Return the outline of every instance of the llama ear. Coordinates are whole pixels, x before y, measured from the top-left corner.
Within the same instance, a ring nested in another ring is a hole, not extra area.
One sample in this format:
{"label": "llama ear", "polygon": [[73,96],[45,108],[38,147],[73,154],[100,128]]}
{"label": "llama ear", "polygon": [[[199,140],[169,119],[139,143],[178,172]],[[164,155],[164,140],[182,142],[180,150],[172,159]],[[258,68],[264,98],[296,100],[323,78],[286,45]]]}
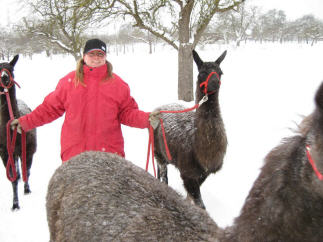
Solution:
{"label": "llama ear", "polygon": [[316,93],[315,98],[315,102],[317,107],[321,109],[323,109],[323,82],[322,82]]}
{"label": "llama ear", "polygon": [[196,51],[194,50],[192,50],[193,58],[199,70],[200,68],[203,64],[203,62]]}
{"label": "llama ear", "polygon": [[15,55],[14,57],[9,64],[14,67],[18,60],[19,56],[20,55]]}
{"label": "llama ear", "polygon": [[220,65],[223,60],[225,57],[227,53],[227,50],[225,50],[222,54],[215,62],[217,65]]}

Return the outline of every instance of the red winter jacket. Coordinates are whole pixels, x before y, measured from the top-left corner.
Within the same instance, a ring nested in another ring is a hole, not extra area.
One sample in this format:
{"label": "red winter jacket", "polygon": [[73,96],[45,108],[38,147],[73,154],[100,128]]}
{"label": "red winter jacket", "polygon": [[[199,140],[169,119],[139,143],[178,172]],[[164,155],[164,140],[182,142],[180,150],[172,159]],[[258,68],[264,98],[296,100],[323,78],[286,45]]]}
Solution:
{"label": "red winter jacket", "polygon": [[82,152],[92,150],[116,153],[124,157],[124,142],[121,129],[121,124],[139,128],[149,128],[149,113],[138,110],[138,106],[134,99],[130,96],[130,90],[127,84],[118,76],[113,73],[113,79],[106,81],[102,81],[107,71],[106,65],[92,69],[84,64],[84,80],[85,86],[74,84],[75,71],[70,73],[60,80],[55,90],[46,97],[41,105],[40,105],[31,113],[19,118],[19,122],[24,130],[27,131],[50,122],[58,118],[66,112],[61,134],[61,157],[63,162]]}

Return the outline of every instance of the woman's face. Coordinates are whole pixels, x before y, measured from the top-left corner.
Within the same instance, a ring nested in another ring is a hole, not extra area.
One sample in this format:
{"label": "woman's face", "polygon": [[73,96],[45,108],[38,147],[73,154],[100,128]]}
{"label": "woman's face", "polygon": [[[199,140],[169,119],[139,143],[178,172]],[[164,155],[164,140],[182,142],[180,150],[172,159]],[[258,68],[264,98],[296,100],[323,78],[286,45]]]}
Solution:
{"label": "woman's face", "polygon": [[95,51],[97,50],[86,53],[83,57],[84,61],[87,66],[95,68],[95,67],[99,67],[105,64],[106,58],[106,56],[104,52],[98,51]]}

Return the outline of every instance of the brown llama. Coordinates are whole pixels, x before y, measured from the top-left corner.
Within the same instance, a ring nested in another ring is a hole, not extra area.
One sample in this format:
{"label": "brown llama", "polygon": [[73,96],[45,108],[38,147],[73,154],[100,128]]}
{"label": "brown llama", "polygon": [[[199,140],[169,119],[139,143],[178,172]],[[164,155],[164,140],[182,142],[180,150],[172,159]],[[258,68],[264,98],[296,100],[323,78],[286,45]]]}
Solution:
{"label": "brown llama", "polygon": [[74,157],[64,163],[56,170],[49,183],[46,201],[47,217],[50,233],[50,241],[60,242],[75,241],[81,242],[96,241],[216,241],[219,232],[217,226],[204,210],[192,205],[167,185],[160,182],[142,169],[119,156],[110,153],[89,151]]}
{"label": "brown llama", "polygon": [[[208,100],[204,103],[195,111],[183,113],[162,113],[161,117],[164,123],[165,131],[167,143],[173,160],[168,160],[163,139],[162,130],[160,126],[154,131],[155,155],[158,165],[158,178],[164,183],[168,184],[167,171],[167,164],[173,164],[179,171],[189,198],[193,200],[196,205],[205,208],[200,191],[200,187],[205,180],[210,174],[218,171],[222,166],[227,146],[227,138],[220,110],[219,101],[219,90],[221,82],[222,71],[220,65],[226,55],[226,51],[214,62],[203,62],[196,51],[193,49],[193,58],[198,68],[199,73],[196,88],[195,99],[197,104],[207,94]],[[155,110],[182,110],[186,108],[182,105],[176,104],[170,104],[159,107]]]}
{"label": "brown llama", "polygon": [[[323,163],[323,82],[315,95],[316,108],[313,113],[302,122],[299,133],[292,137],[283,140],[283,143],[271,151],[267,156],[263,167],[250,192],[242,209],[241,215],[235,219],[234,224],[224,230],[217,226],[205,211],[196,206],[192,206],[172,189],[164,184],[159,182],[146,172],[120,157],[112,154],[97,152],[85,152],[73,158],[58,168],[50,181],[47,196],[47,214],[51,241],[205,241],[240,242],[321,242],[323,237],[323,183],[322,179]],[[313,167],[308,161],[313,160]],[[305,147],[310,147],[309,153]]]}
{"label": "brown llama", "polygon": [[[31,112],[30,108],[22,101],[16,99],[16,88],[14,83],[11,87],[14,75],[14,67],[18,60],[19,56],[17,54],[11,61],[10,63],[5,62],[0,64],[1,80],[2,85],[0,85],[0,92],[3,93],[4,91],[4,86],[9,88],[8,91],[14,117],[17,118]],[[1,103],[0,112],[0,156],[6,168],[8,160],[7,141],[7,123],[10,119],[9,110],[6,95],[2,94],[0,97],[0,105]],[[21,135],[17,134],[16,142],[13,156],[16,169],[17,175],[16,179],[12,182],[13,192],[13,203],[12,210],[19,209],[18,188],[18,182],[20,178],[20,175],[18,163],[18,156],[22,161],[21,154]],[[30,175],[30,169],[32,164],[33,156],[36,150],[37,143],[36,142],[36,130],[32,130],[26,134],[26,157],[27,179]],[[27,180],[24,185],[24,194],[29,194],[31,191],[29,186],[28,179]],[[9,174],[13,175],[12,170]],[[11,136],[12,138],[12,131]]]}

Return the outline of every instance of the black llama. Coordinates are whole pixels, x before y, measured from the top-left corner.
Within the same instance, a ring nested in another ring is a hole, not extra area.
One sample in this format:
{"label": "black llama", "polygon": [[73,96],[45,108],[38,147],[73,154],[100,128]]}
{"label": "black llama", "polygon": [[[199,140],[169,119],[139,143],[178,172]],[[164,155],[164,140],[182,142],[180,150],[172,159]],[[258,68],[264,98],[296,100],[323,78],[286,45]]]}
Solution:
{"label": "black llama", "polygon": [[302,242],[323,242],[323,179],[323,130],[323,82],[317,92],[315,98],[316,107],[313,113],[303,120],[300,126],[299,131],[295,136],[284,139],[280,145],[275,148],[266,156],[264,165],[259,176],[255,182],[249,194],[243,207],[240,216],[235,219],[234,225],[226,229],[221,241],[228,242]]}
{"label": "black llama", "polygon": [[[17,63],[19,57],[17,54],[11,61],[10,63],[0,63],[1,79],[3,85],[9,88],[8,93],[9,91],[10,100],[14,117],[17,118],[31,112],[31,111],[23,101],[16,99],[16,90],[15,84],[9,82],[13,82],[14,73],[13,73],[15,64]],[[9,110],[6,95],[2,94],[0,97],[0,102],[1,106],[0,111],[0,155],[5,167],[7,166],[8,159],[7,142],[7,123],[10,119]],[[20,175],[18,163],[18,156],[22,161],[21,154],[21,135],[17,133],[16,143],[13,156],[15,164],[17,175],[16,180],[12,182],[13,190],[13,203],[12,210],[19,209],[18,188],[18,180],[20,179]],[[35,153],[36,149],[36,130],[32,130],[26,134],[26,160],[27,176],[29,179],[31,165],[32,165],[33,154]],[[29,186],[28,179],[24,185],[24,193],[27,194],[31,192]],[[0,92],[4,92],[4,87],[0,84]],[[10,87],[11,83],[13,85]],[[11,136],[12,138],[12,131]]]}
{"label": "black llama", "polygon": [[[59,167],[51,179],[48,187],[46,208],[51,241],[201,241],[236,242],[321,242],[323,237],[323,168],[323,82],[315,96],[316,107],[313,113],[302,122],[299,133],[292,137],[284,139],[281,145],[272,150],[265,159],[265,163],[246,200],[240,216],[236,218],[233,225],[225,229],[219,228],[203,209],[191,205],[171,188],[159,182],[146,172],[120,157],[112,154],[101,152],[85,152],[73,158]],[[309,161],[314,161],[312,166]]]}
{"label": "black llama", "polygon": [[[158,164],[158,178],[167,184],[168,183],[167,172],[167,165],[172,164],[176,166],[179,171],[189,198],[193,199],[194,203],[200,207],[205,208],[200,191],[200,187],[209,174],[217,172],[222,166],[227,146],[227,138],[220,110],[219,101],[219,90],[221,82],[222,71],[220,65],[226,55],[226,51],[214,62],[203,62],[196,51],[193,49],[193,58],[198,68],[199,73],[196,88],[195,99],[197,104],[207,93],[209,99],[195,111],[183,113],[164,113],[160,116],[163,119],[168,147],[173,160],[168,160],[163,139],[162,130],[160,126],[154,131],[155,154]],[[186,108],[182,105],[174,104],[160,106],[157,110],[182,110]]]}

